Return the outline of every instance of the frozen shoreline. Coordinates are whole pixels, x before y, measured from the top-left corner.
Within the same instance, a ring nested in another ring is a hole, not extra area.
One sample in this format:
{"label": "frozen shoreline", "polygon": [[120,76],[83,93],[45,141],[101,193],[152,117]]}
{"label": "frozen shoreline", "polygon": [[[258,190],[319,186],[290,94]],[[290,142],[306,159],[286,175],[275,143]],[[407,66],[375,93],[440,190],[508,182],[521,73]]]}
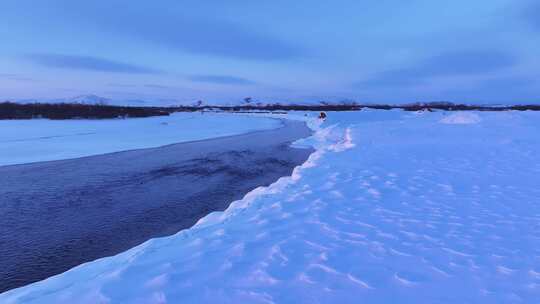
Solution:
{"label": "frozen shoreline", "polygon": [[310,135],[310,130],[301,122],[284,121],[282,127],[276,129],[188,142],[147,149],[126,151],[81,158],[0,167],[0,172],[4,181],[0,186],[0,194],[4,199],[0,211],[0,226],[5,227],[0,234],[0,256],[6,257],[0,263],[1,290],[3,291],[60,273],[82,263],[120,253],[149,239],[173,234],[190,227],[209,212],[225,209],[232,202],[258,186],[268,185],[282,176],[291,174],[293,168],[308,157],[310,150],[290,147],[291,142]]}
{"label": "frozen shoreline", "polygon": [[207,113],[203,115],[199,113],[176,113],[169,116],[161,117],[97,120],[63,120],[59,121],[43,119],[23,120],[0,120],[0,166],[35,162],[68,159],[136,149],[152,148],[170,144],[242,134],[249,132],[279,128],[281,124],[279,120],[275,118],[250,117],[246,115],[238,115]]}

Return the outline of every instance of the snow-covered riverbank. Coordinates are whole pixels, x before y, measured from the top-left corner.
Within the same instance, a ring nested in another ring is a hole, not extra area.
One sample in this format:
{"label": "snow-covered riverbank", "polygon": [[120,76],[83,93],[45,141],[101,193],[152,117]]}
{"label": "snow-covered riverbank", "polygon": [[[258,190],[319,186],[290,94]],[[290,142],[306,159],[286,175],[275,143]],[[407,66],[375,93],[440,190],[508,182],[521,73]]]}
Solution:
{"label": "snow-covered riverbank", "polygon": [[21,120],[0,120],[0,166],[33,162],[66,159],[137,149],[154,147],[183,142],[240,134],[253,131],[273,129],[280,126],[279,121],[275,119],[253,118],[241,115],[236,115],[212,113],[175,113],[170,116],[142,118],[95,120],[51,120],[43,119]]}
{"label": "snow-covered riverbank", "polygon": [[63,274],[35,284],[5,293],[0,298],[1,303],[305,303],[532,303],[540,297],[540,216],[540,118],[538,113],[524,112],[476,113],[472,116],[459,113],[407,113],[399,111],[364,111],[348,113],[330,113],[328,120],[320,126],[310,121],[318,133],[298,144],[312,145],[318,149],[305,164],[267,188],[256,189],[222,213],[210,214],[194,227],[170,237],[155,239],[117,256],[85,264]]}

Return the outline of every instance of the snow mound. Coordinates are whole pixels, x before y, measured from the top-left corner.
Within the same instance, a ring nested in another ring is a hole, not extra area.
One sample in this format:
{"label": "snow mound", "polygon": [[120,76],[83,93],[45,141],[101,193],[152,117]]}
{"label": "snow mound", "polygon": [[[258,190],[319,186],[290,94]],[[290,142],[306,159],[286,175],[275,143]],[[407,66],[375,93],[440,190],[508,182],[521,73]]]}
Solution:
{"label": "snow mound", "polygon": [[475,124],[480,122],[481,120],[480,116],[478,114],[467,112],[459,112],[450,115],[440,120],[441,123],[446,124]]}

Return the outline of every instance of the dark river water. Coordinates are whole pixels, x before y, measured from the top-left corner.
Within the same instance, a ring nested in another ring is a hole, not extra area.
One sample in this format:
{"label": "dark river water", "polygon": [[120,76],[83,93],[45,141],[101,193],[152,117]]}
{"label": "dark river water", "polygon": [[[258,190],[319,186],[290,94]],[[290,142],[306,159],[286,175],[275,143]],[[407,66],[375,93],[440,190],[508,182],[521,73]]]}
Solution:
{"label": "dark river water", "polygon": [[230,203],[256,187],[270,184],[282,176],[290,175],[294,167],[304,162],[312,151],[307,149],[296,149],[289,146],[292,141],[311,135],[310,130],[302,123],[288,121],[282,128],[202,141],[169,145],[162,147],[121,152],[75,159],[0,167],[0,292],[25,285],[63,272],[82,263],[117,254],[152,238],[170,235],[190,227],[210,212],[226,209]]}

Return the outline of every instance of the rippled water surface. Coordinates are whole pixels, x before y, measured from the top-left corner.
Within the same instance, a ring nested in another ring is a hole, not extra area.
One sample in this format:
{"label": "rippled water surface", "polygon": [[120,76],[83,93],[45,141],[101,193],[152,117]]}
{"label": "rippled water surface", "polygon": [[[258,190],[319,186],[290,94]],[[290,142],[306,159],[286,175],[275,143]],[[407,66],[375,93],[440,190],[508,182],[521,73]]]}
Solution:
{"label": "rippled water surface", "polygon": [[289,175],[294,167],[304,161],[312,151],[288,147],[290,142],[310,134],[309,129],[299,122],[287,122],[283,128],[197,142],[172,145],[157,148],[137,150],[66,160],[0,167],[0,292],[31,283],[65,271],[82,263],[121,252],[152,238],[173,234],[194,224],[199,219],[210,212],[225,209],[230,203],[256,187],[269,184],[282,176]]}

